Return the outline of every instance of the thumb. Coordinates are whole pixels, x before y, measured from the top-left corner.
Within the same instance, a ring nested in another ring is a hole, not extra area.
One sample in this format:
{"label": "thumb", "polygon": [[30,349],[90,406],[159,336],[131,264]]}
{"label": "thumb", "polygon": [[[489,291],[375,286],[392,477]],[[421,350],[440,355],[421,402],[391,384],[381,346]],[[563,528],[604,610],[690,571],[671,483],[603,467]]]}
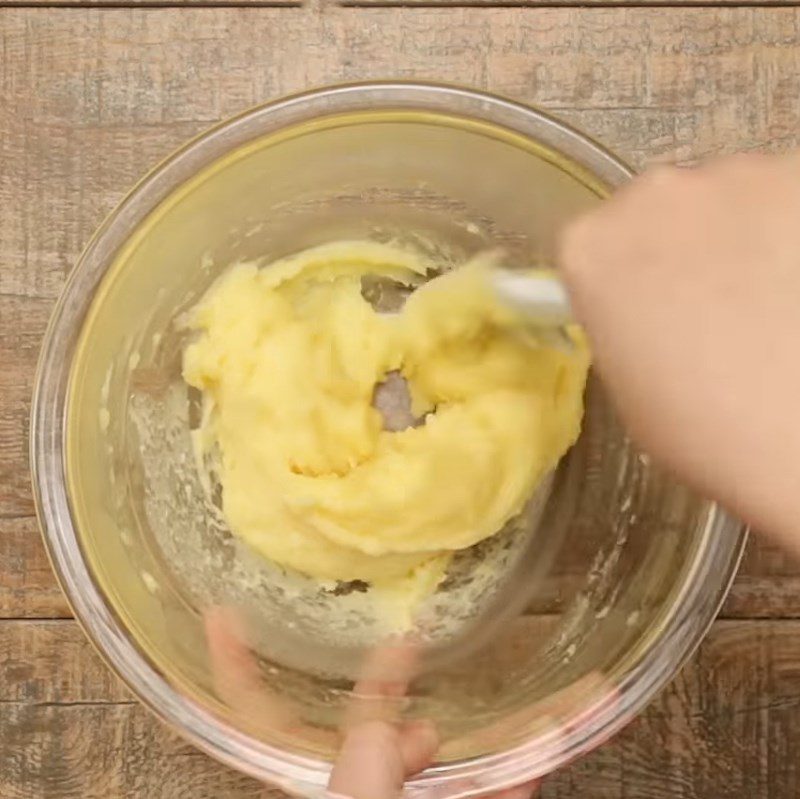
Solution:
{"label": "thumb", "polygon": [[385,721],[378,720],[365,722],[351,728],[345,739],[331,777],[328,788],[333,793],[352,799],[397,799],[407,778],[430,764],[438,745],[437,735],[432,725],[424,722],[417,722],[400,727]]}

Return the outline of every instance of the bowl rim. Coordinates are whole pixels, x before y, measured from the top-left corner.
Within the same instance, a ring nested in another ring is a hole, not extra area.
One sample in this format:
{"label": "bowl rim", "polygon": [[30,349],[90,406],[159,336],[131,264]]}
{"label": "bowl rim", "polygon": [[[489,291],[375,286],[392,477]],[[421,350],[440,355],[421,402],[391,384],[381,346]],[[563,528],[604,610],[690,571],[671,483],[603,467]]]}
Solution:
{"label": "bowl rim", "polygon": [[[331,766],[329,762],[288,752],[248,737],[204,709],[199,703],[178,693],[131,641],[93,578],[80,547],[67,495],[65,465],[65,415],[73,352],[85,316],[99,284],[120,248],[158,205],[201,168],[251,140],[326,114],[368,110],[426,110],[479,121],[512,131],[564,154],[612,189],[624,183],[635,173],[627,164],[590,137],[537,109],[490,93],[442,83],[389,80],[339,84],[297,93],[251,108],[200,133],[173,152],[141,178],[99,226],[69,274],[47,326],[36,371],[30,423],[30,460],[36,513],[50,564],[78,623],[107,665],[157,717],[203,751],[232,767],[287,791],[322,797]],[[628,723],[693,653],[719,610],[738,568],[748,534],[743,525],[712,503],[706,535],[715,536],[719,545],[703,563],[668,623],[664,634],[612,691],[601,697],[561,734],[545,733],[506,751],[433,766],[407,783],[407,794],[416,796],[421,789],[437,789],[436,796],[471,796],[516,785],[547,774],[596,747]]]}

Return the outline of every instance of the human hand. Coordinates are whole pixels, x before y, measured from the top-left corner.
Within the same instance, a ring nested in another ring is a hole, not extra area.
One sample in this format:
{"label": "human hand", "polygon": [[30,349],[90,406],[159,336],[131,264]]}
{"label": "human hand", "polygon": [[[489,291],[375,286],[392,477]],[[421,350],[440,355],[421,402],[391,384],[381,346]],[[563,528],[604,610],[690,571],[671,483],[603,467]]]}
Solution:
{"label": "human hand", "polygon": [[[413,677],[418,653],[415,647],[405,641],[380,647],[367,656],[344,718],[339,754],[332,772],[328,788],[330,799],[398,799],[407,780],[431,764],[438,748],[438,735],[433,724],[424,720],[401,721],[400,711],[409,681]],[[237,714],[240,720],[255,731],[269,730],[285,735],[297,734],[323,747],[330,747],[335,741],[335,733],[303,724],[291,703],[270,693],[263,684],[257,662],[247,643],[246,632],[241,619],[232,608],[214,607],[205,612],[205,626],[211,668],[217,693]],[[536,782],[484,796],[480,799],[531,799],[539,786]]]}
{"label": "human hand", "polygon": [[[329,788],[331,799],[399,799],[405,781],[432,763],[436,748],[435,730],[423,724],[397,726],[385,721],[371,721],[352,727],[345,737],[330,779]],[[531,799],[537,792],[539,783],[535,782],[483,796],[482,799]]]}
{"label": "human hand", "polygon": [[781,156],[743,155],[722,159],[692,170],[660,167],[638,178],[599,208],[574,222],[562,234],[560,261],[576,313],[588,332],[598,368],[632,436],[661,462],[703,492],[723,502],[749,522],[770,531],[800,553],[800,353],[800,153]]}
{"label": "human hand", "polygon": [[328,786],[331,796],[352,799],[393,799],[400,796],[405,781],[431,764],[439,745],[438,735],[434,724],[424,721],[401,722],[400,708],[416,666],[417,650],[407,642],[379,648],[369,654],[361,668],[360,678],[354,687],[343,725],[343,740]]}

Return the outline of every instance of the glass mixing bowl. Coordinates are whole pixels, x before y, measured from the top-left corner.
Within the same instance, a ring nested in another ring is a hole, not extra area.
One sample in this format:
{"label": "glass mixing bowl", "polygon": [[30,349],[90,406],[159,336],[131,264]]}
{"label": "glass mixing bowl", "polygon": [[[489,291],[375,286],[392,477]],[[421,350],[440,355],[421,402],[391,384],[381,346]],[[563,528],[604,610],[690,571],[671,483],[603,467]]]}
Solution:
{"label": "glass mixing bowl", "polygon": [[[335,612],[346,615],[358,633],[364,586],[286,589],[282,574],[237,544],[205,492],[191,458],[190,429],[197,426],[197,402],[179,375],[186,334],[176,322],[227,265],[237,260],[273,258],[341,237],[404,241],[451,265],[497,245],[517,264],[553,263],[554,233],[568,219],[599,202],[632,174],[626,165],[585,136],[530,108],[479,92],[439,85],[376,83],[317,90],[256,108],[199,136],[148,175],[101,226],[68,279],[45,338],[33,403],[32,460],[39,518],[55,571],[80,623],[114,671],[164,720],[213,756],[270,783],[307,796],[319,793],[327,781],[341,723],[352,712],[353,686],[373,640],[341,641],[326,624]],[[404,698],[389,703],[395,718],[432,720],[443,739],[437,762],[408,783],[407,796],[471,796],[542,775],[594,747],[625,724],[671,676],[697,644],[725,596],[743,547],[744,530],[717,506],[694,496],[637,452],[620,427],[598,380],[590,375],[582,437],[560,466],[521,529],[509,529],[467,554],[430,602],[428,621],[460,607],[459,633],[425,640]],[[233,607],[255,658],[243,666],[247,676],[219,675],[207,649],[203,616],[217,606]],[[501,559],[503,578],[482,594],[470,593],[470,570],[488,558]]]}

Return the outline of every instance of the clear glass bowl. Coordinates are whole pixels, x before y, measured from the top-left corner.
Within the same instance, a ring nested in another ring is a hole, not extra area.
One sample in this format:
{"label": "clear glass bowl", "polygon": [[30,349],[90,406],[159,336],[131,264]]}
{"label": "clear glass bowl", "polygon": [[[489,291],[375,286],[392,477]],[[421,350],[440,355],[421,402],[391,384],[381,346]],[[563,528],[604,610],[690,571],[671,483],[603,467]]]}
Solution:
{"label": "clear glass bowl", "polygon": [[[180,358],[185,335],[175,323],[226,265],[236,260],[274,257],[337,238],[404,239],[433,250],[446,264],[499,244],[516,264],[552,263],[555,232],[564,221],[593,205],[632,175],[628,167],[590,139],[537,111],[490,95],[453,87],[404,83],[377,83],[329,88],[284,99],[243,114],[190,142],[142,180],[102,225],[68,279],[45,338],[34,395],[31,448],[38,513],[52,563],[77,618],[112,668],[149,707],[187,738],[220,760],[290,791],[312,796],[325,786],[363,648],[343,644],[325,631],[325,613],[348,596],[306,593],[297,613],[264,564],[243,550],[209,511],[190,460],[189,428],[197,423],[193,399],[180,379]],[[508,568],[480,611],[469,605],[462,635],[427,647],[398,715],[434,720],[444,741],[437,763],[409,782],[408,796],[471,796],[548,773],[595,746],[625,724],[675,672],[708,628],[735,573],[746,533],[716,505],[693,496],[637,453],[621,429],[596,377],[589,378],[583,435],[556,473],[537,526],[526,535],[505,533],[471,557],[508,557]],[[258,661],[258,694],[248,709],[217,688],[206,651],[202,614],[212,605],[235,605],[244,616]],[[440,599],[470,583],[453,579],[437,595]]]}

